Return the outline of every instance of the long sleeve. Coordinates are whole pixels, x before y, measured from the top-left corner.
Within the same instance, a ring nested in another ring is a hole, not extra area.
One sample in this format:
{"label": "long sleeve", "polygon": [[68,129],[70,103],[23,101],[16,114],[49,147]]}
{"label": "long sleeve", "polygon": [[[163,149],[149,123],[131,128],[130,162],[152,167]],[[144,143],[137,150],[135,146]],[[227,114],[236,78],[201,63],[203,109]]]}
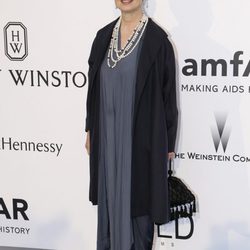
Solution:
{"label": "long sleeve", "polygon": [[165,71],[164,78],[163,93],[164,97],[164,101],[166,120],[167,127],[168,141],[168,152],[174,152],[176,139],[178,120],[178,112],[176,96],[176,74],[175,57],[173,47],[169,40],[167,39],[166,38],[165,47],[165,54],[164,73]]}
{"label": "long sleeve", "polygon": [[85,131],[86,133],[89,129],[90,131],[90,115],[91,117],[90,110],[90,102],[91,104],[90,97],[90,86],[91,80],[90,73],[92,69],[92,67],[94,63],[94,53],[96,49],[96,46],[97,34],[92,44],[90,55],[88,61],[89,68],[88,71],[88,88],[87,92],[86,109],[85,127]]}

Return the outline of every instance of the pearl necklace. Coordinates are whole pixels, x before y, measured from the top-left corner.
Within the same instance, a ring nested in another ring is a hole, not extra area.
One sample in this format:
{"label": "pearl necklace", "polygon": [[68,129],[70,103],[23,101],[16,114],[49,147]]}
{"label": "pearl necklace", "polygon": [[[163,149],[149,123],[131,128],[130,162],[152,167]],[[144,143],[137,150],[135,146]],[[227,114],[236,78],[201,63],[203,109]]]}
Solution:
{"label": "pearl necklace", "polygon": [[[132,34],[129,38],[124,48],[120,50],[118,48],[118,44],[119,30],[121,22],[121,16],[118,20],[113,30],[112,36],[109,48],[107,60],[107,63],[110,68],[114,68],[120,60],[126,57],[132,52],[139,42],[146,27],[148,21],[148,17],[144,13],[139,23],[134,30]],[[112,61],[112,65],[111,66],[110,61]],[[115,53],[115,58],[114,56]]]}

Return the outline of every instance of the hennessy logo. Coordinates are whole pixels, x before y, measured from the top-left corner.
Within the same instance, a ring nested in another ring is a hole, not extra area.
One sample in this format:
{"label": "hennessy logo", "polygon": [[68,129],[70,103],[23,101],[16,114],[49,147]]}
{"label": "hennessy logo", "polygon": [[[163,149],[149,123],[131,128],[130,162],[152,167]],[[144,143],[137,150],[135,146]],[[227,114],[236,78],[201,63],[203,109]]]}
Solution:
{"label": "hennessy logo", "polygon": [[230,131],[226,126],[227,115],[225,114],[215,114],[216,126],[217,127],[212,127],[212,135],[215,148],[215,149],[217,153],[220,143],[221,142],[224,153],[226,152],[226,150],[228,143],[230,135]]}
{"label": "hennessy logo", "polygon": [[22,23],[18,22],[9,22],[4,28],[5,51],[6,56],[11,60],[16,61],[20,61],[24,60],[27,56],[28,55],[27,34],[27,30],[25,26]]}

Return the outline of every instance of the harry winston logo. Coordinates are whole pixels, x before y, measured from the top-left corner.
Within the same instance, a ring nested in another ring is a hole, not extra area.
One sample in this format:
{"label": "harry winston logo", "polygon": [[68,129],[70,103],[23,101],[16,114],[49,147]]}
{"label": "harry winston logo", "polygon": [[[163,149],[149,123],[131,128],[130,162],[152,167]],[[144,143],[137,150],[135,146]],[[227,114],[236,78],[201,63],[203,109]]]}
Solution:
{"label": "harry winston logo", "polygon": [[9,22],[4,28],[4,33],[5,49],[5,53],[8,58],[13,61],[22,61],[27,57],[28,53],[27,31],[26,27],[20,22]]}
{"label": "harry winston logo", "polygon": [[212,136],[216,152],[217,152],[221,141],[221,143],[224,153],[226,152],[227,147],[230,135],[230,130],[226,125],[227,118],[227,114],[223,113],[216,113],[215,116],[216,126],[214,126],[211,128],[212,132]]}

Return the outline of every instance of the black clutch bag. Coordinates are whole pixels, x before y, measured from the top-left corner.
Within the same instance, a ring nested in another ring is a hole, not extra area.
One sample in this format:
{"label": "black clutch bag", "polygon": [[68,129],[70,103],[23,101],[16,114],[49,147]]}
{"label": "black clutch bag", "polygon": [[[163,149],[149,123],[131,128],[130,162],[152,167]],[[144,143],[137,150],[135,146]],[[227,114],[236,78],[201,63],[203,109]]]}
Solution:
{"label": "black clutch bag", "polygon": [[170,204],[170,221],[178,219],[178,218],[192,216],[195,211],[196,213],[196,200],[194,195],[183,182],[182,180],[174,176],[173,177],[172,164],[172,160],[169,160],[168,181],[169,194]]}

